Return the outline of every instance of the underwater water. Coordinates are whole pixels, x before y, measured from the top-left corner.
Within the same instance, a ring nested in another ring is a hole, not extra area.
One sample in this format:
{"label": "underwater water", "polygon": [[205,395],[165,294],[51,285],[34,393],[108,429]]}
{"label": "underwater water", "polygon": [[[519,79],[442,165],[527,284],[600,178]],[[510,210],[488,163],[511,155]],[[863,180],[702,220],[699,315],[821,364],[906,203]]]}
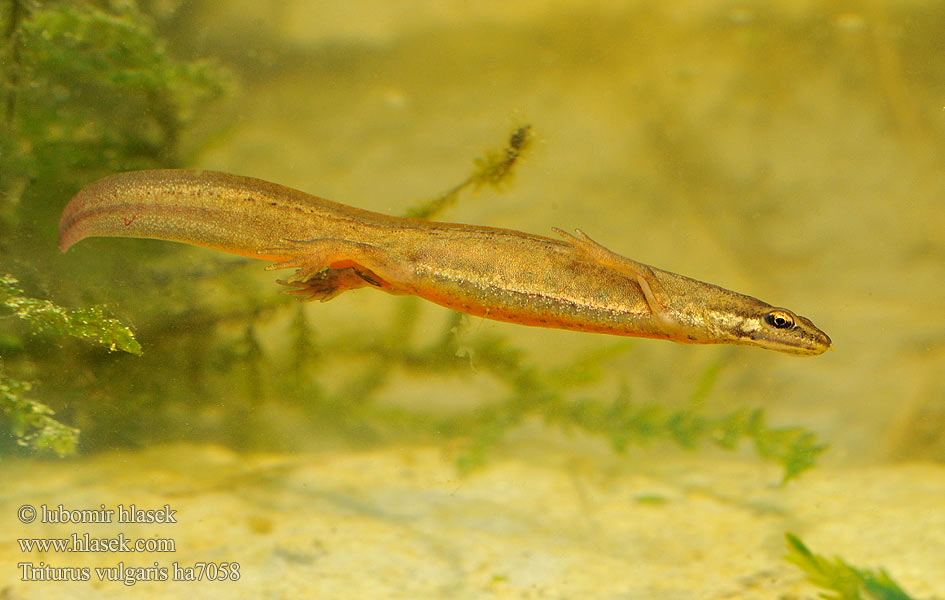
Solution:
{"label": "underwater water", "polygon": [[[0,432],[0,598],[239,597],[294,598],[815,598],[821,592],[791,560],[785,534],[795,534],[814,552],[870,572],[884,570],[911,598],[945,598],[945,171],[945,53],[940,45],[945,9],[936,2],[871,2],[865,8],[816,2],[736,3],[707,0],[666,7],[656,2],[324,2],[143,2],[141,12],[71,3],[54,19],[37,7],[20,9],[5,51],[8,128],[27,142],[1,146],[0,274],[15,273],[25,295],[72,308],[99,305],[134,330],[141,356],[25,328],[11,302],[0,306]],[[527,124],[533,137],[506,181],[465,190],[436,219],[552,235],[551,228],[582,229],[610,249],[648,264],[745,293],[808,317],[833,338],[833,351],[804,358],[745,346],[691,345],[529,327],[460,315],[427,302],[360,289],[306,305],[283,295],[263,262],[155,240],[88,239],[61,255],[55,247],[59,213],[79,187],[115,170],[185,166],[254,176],[367,210],[399,216],[461,184]],[[58,421],[81,430],[76,453],[63,458],[17,446],[16,430],[28,422],[12,399],[28,397],[53,408]],[[161,549],[43,550],[32,541],[73,537],[166,541]],[[99,80],[57,58],[54,48],[113,59]],[[61,523],[63,510],[116,511],[107,522]],[[119,522],[119,508],[154,511],[149,522]],[[29,393],[3,382],[29,381]]]}

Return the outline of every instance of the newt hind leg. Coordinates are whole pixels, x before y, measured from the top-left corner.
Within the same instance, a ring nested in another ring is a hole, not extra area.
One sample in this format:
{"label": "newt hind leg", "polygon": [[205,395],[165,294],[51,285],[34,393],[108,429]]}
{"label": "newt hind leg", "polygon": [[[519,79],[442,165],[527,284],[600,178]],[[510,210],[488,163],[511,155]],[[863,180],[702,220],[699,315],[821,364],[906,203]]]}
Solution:
{"label": "newt hind leg", "polygon": [[615,253],[595,241],[580,229],[575,229],[580,238],[559,228],[551,228],[571,244],[585,260],[604,266],[622,274],[632,277],[640,287],[652,314],[661,320],[667,322],[671,320],[664,304],[656,297],[655,289],[660,291],[660,285],[652,269],[646,265]]}
{"label": "newt hind leg", "polygon": [[266,254],[284,256],[285,260],[267,266],[265,270],[296,269],[295,273],[285,280],[276,280],[281,284],[291,286],[298,289],[286,290],[287,294],[305,296],[307,300],[328,301],[346,290],[369,286],[377,287],[392,293],[404,293],[410,286],[412,274],[383,250],[370,244],[332,238],[321,238],[310,240],[284,240],[285,246],[263,250]]}
{"label": "newt hind leg", "polygon": [[345,291],[371,285],[380,286],[370,275],[363,274],[354,267],[347,267],[343,268],[325,268],[306,280],[301,281],[277,279],[277,283],[295,288],[283,291],[284,294],[302,296],[302,301],[309,301],[318,300],[325,303]]}

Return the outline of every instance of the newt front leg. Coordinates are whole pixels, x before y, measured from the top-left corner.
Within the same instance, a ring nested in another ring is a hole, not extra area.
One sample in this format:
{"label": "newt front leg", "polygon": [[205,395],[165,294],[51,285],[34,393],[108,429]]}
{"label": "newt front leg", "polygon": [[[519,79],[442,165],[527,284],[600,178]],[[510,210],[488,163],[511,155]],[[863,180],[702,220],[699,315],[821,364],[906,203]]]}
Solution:
{"label": "newt front leg", "polygon": [[611,269],[634,278],[641,289],[653,316],[668,324],[673,322],[664,304],[658,300],[654,291],[659,289],[659,284],[653,271],[649,266],[617,254],[595,241],[580,229],[576,229],[581,239],[559,228],[554,227],[553,230],[573,245],[583,259]]}

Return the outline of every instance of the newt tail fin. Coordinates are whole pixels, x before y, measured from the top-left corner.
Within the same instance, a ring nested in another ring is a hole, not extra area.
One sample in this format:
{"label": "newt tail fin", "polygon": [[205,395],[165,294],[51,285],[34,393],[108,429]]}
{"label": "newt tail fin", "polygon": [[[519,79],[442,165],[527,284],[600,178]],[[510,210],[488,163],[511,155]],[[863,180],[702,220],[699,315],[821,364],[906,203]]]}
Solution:
{"label": "newt tail fin", "polygon": [[313,213],[334,203],[275,184],[252,178],[209,171],[169,170],[150,170],[115,174],[94,182],[80,191],[65,208],[60,221],[59,249],[64,251],[82,239],[95,236],[150,238],[188,243],[261,259],[284,260],[287,256],[280,254],[266,254],[265,249],[277,247],[280,240],[311,237],[313,218],[300,218],[299,211],[311,208]]}

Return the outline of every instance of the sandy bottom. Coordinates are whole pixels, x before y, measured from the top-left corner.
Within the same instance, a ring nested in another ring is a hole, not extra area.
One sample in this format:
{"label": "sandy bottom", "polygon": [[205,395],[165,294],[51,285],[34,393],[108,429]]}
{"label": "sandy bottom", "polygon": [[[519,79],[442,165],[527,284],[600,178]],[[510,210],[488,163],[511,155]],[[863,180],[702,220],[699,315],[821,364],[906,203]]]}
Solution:
{"label": "sandy bottom", "polygon": [[[212,446],[166,446],[139,452],[125,451],[67,462],[8,461],[0,506],[0,598],[232,598],[813,598],[817,594],[795,567],[783,561],[785,531],[800,535],[814,551],[840,555],[856,566],[884,567],[916,598],[945,595],[945,466],[929,464],[816,470],[785,487],[776,486],[776,473],[751,461],[687,454],[661,458],[658,470],[637,471],[628,464],[654,458],[649,452],[631,461],[593,462],[534,460],[549,453],[531,443],[496,458],[487,469],[461,478],[441,449],[428,447],[303,455],[243,455]],[[20,506],[75,509],[114,509],[134,503],[138,510],[170,508],[177,523],[22,524],[16,517]],[[21,551],[19,537],[71,537],[74,532],[81,538],[173,539],[176,552],[94,553]],[[26,563],[90,568],[91,581],[61,583],[20,580]],[[139,581],[132,586],[116,581],[99,581],[94,567],[166,567],[169,581]],[[200,562],[210,563],[203,577],[229,563],[238,563],[239,581],[172,581]]]}

